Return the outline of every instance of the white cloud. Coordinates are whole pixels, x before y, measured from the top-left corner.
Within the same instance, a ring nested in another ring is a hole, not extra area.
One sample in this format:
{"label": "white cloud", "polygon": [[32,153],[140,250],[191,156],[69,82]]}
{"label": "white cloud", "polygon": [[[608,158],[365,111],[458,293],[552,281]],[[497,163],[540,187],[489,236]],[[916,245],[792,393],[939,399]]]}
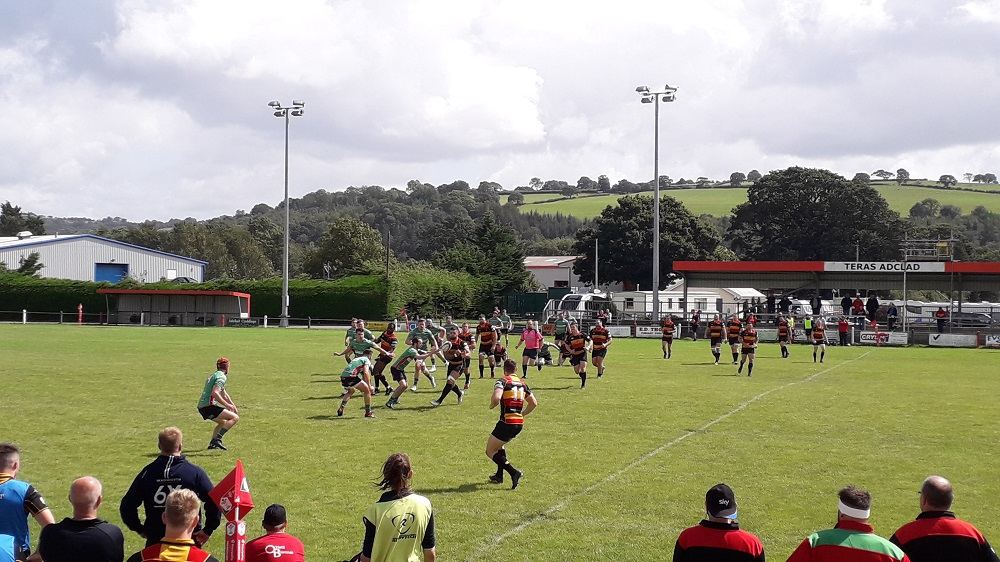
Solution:
{"label": "white cloud", "polygon": [[974,21],[989,23],[1000,23],[1000,0],[973,0],[959,5],[955,10]]}

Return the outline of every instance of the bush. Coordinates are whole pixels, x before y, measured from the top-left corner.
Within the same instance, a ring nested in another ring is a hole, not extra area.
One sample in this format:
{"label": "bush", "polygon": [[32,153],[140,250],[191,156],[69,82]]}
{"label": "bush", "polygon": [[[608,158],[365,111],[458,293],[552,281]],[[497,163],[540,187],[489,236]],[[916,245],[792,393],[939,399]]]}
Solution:
{"label": "bush", "polygon": [[78,304],[82,304],[86,313],[104,312],[106,308],[105,297],[96,293],[97,288],[112,285],[105,283],[100,283],[55,279],[42,279],[10,273],[11,274],[0,274],[0,310],[9,311],[19,311],[23,309],[35,312],[76,312]]}
{"label": "bush", "polygon": [[388,317],[398,316],[399,309],[405,306],[409,315],[436,316],[451,314],[457,317],[475,315],[490,303],[479,302],[484,292],[481,281],[466,273],[461,273],[440,269],[423,262],[416,262],[395,267],[390,274],[388,293]]}

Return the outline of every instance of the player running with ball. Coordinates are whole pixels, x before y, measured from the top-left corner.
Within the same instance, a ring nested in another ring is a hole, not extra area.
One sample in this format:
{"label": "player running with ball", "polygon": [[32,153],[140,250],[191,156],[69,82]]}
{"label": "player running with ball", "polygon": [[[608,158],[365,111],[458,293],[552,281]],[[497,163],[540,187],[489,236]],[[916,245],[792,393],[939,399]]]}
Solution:
{"label": "player running with ball", "polygon": [[605,371],[604,366],[604,362],[608,349],[613,342],[613,338],[601,320],[596,320],[595,325],[590,332],[590,338],[592,342],[592,360],[593,364],[597,370],[597,377],[602,378]]}
{"label": "player running with ball", "polygon": [[721,357],[721,347],[723,335],[724,335],[725,327],[721,321],[719,315],[715,315],[712,321],[708,324],[707,331],[712,353],[715,360],[715,365],[718,365]]}
{"label": "player running with ball", "polygon": [[591,350],[592,344],[591,339],[588,335],[581,332],[578,325],[574,323],[569,325],[569,333],[563,342],[563,346],[570,358],[570,363],[581,380],[581,389],[585,388],[586,382],[587,352]]}
{"label": "player running with ball", "polygon": [[748,362],[748,377],[752,376],[752,372],[754,364],[755,354],[758,343],[758,336],[756,331],[752,324],[748,324],[741,332],[740,337],[742,345],[742,355],[737,373],[741,375],[744,364]]}
{"label": "player running with ball", "polygon": [[672,352],[672,343],[674,338],[676,327],[672,317],[668,315],[661,323],[661,342],[664,359],[670,359]]}
{"label": "player running with ball", "polygon": [[736,365],[739,358],[740,345],[740,337],[743,327],[742,323],[736,314],[733,314],[727,325],[727,342],[731,348],[732,358],[732,364]]}
{"label": "player running with ball", "polygon": [[444,400],[450,392],[456,392],[458,404],[462,404],[463,394],[462,390],[458,388],[458,383],[463,373],[465,366],[465,360],[469,357],[470,353],[468,345],[461,339],[460,334],[454,332],[450,335],[450,339],[443,345],[441,350],[447,363],[447,380],[443,390],[439,398],[431,401],[431,405],[436,407],[442,404]]}
{"label": "player running with ball", "polygon": [[372,408],[372,401],[371,374],[372,364],[371,359],[371,348],[365,350],[357,357],[350,361],[341,374],[341,383],[345,390],[340,406],[337,411],[337,417],[343,416],[346,407],[355,390],[360,390],[363,395],[365,407],[365,418],[375,418]]}
{"label": "player running with ball", "polygon": [[495,378],[495,369],[496,365],[494,357],[494,352],[499,345],[500,329],[486,320],[485,316],[481,314],[479,323],[477,326],[477,333],[479,345],[478,354],[479,379],[484,378],[484,373],[485,363],[489,363],[490,373],[490,378]]}
{"label": "player running with ball", "polygon": [[497,465],[496,473],[489,478],[490,482],[499,484],[503,482],[505,471],[511,476],[512,485],[511,489],[516,489],[524,473],[511,465],[508,460],[505,445],[515,438],[523,428],[524,420],[537,406],[537,400],[525,382],[516,376],[517,363],[509,359],[504,362],[504,376],[496,382],[490,402],[490,410],[500,405],[500,418],[486,443],[486,456]]}

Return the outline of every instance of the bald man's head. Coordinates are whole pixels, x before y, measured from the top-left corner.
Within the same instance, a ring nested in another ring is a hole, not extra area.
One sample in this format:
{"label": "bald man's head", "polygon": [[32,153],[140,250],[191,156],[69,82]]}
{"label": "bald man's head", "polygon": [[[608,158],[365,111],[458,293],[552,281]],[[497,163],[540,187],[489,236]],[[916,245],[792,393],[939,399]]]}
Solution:
{"label": "bald man's head", "polygon": [[77,479],[72,483],[69,495],[69,501],[73,505],[74,513],[74,518],[80,518],[95,517],[98,508],[102,500],[102,484],[95,478],[90,476],[86,476]]}
{"label": "bald man's head", "polygon": [[951,484],[945,477],[936,476],[929,476],[923,483],[921,493],[922,503],[925,510],[936,511],[945,511],[950,510],[954,499],[954,492]]}

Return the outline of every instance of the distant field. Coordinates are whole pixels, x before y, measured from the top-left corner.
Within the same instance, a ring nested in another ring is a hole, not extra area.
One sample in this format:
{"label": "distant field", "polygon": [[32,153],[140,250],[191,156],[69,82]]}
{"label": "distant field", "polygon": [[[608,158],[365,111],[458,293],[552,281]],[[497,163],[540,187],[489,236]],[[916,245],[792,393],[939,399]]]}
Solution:
{"label": "distant field", "polygon": [[[879,183],[875,185],[893,209],[905,216],[913,205],[927,198],[937,199],[941,204],[951,204],[960,207],[965,214],[981,205],[994,212],[1000,212],[1000,186],[980,186],[976,184],[961,184],[982,188],[992,187],[997,189],[995,194],[950,190],[944,190],[909,185],[901,187],[891,183],[883,184]],[[707,188],[703,189],[670,190],[663,192],[683,202],[693,214],[706,214],[721,216],[729,214],[733,207],[745,201],[746,193],[745,188]],[[526,204],[521,207],[522,212],[534,211],[546,214],[564,213],[581,218],[590,218],[599,214],[605,207],[614,203],[620,195],[611,195],[565,199],[544,203],[537,202],[559,197],[553,194],[526,194],[525,199]]]}

